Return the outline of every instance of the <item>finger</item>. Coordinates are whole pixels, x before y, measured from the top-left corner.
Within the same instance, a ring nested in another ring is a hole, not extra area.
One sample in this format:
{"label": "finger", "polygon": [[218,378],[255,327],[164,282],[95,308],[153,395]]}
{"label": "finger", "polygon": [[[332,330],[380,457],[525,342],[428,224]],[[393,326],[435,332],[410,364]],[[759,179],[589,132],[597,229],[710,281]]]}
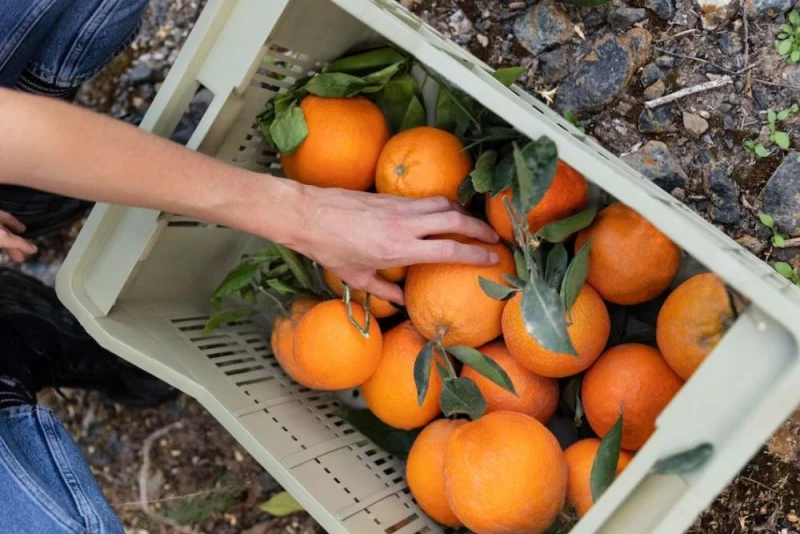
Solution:
{"label": "finger", "polygon": [[375,275],[364,285],[363,289],[375,297],[402,305],[405,303],[404,294],[401,288],[396,284],[391,283]]}
{"label": "finger", "polygon": [[22,263],[25,259],[25,255],[20,251],[16,249],[8,249],[7,251],[9,255],[9,256],[12,260],[13,261],[17,263]]}
{"label": "finger", "polygon": [[497,253],[477,245],[470,245],[447,239],[439,239],[435,240],[420,240],[409,252],[408,264],[421,263],[442,263],[465,264],[483,266],[496,265],[500,259]]}
{"label": "finger", "polygon": [[7,212],[0,210],[0,225],[4,226],[14,233],[20,233],[24,232],[26,228],[24,224],[11,214]]}
{"label": "finger", "polygon": [[449,200],[445,197],[439,196],[416,200],[404,207],[405,213],[412,214],[421,215],[453,211],[466,213],[466,210],[460,205]]}
{"label": "finger", "polygon": [[441,213],[431,214],[417,219],[414,224],[420,236],[426,236],[448,234],[458,234],[477,239],[489,243],[495,243],[500,240],[498,234],[486,223],[478,219],[465,214],[454,211],[449,211]]}
{"label": "finger", "polygon": [[0,248],[11,249],[15,249],[20,251],[25,254],[32,254],[38,251],[37,247],[30,242],[5,230],[0,230]]}

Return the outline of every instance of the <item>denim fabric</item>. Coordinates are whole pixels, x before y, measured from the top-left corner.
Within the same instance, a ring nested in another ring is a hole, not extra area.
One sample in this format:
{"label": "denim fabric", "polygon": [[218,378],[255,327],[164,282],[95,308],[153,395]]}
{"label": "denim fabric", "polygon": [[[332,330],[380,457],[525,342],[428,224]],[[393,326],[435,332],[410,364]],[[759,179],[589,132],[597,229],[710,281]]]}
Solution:
{"label": "denim fabric", "polygon": [[63,427],[48,409],[37,406],[28,405],[0,410],[0,532],[20,534],[61,533],[124,534],[124,530],[97,484],[83,456]]}
{"label": "denim fabric", "polygon": [[139,26],[143,9],[148,5],[148,0],[0,0],[0,86],[14,87],[25,70],[45,83],[64,88],[76,87],[94,76],[114,57],[126,48],[135,36]]}

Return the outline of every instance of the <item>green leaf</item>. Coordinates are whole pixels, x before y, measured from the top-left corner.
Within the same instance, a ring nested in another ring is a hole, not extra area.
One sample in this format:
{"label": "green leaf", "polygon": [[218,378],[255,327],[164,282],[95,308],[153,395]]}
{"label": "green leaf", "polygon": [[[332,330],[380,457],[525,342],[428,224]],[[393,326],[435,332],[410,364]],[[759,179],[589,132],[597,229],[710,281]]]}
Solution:
{"label": "green leaf", "polygon": [[792,279],[795,274],[794,270],[790,264],[786,262],[776,262],[774,265],[775,270],[784,277],[788,279]]}
{"label": "green leaf", "polygon": [[298,255],[289,249],[281,245],[275,245],[284,261],[289,267],[298,283],[305,289],[309,289],[312,288],[312,279],[305,266]]}
{"label": "green leaf", "polygon": [[410,75],[407,74],[393,78],[385,85],[383,93],[383,99],[385,104],[390,126],[394,132],[399,131],[408,110],[411,98],[419,93],[419,86],[417,81]]}
{"label": "green leaf", "polygon": [[710,458],[713,455],[714,449],[713,445],[709,443],[703,443],[693,448],[657,461],[653,466],[651,471],[656,474],[667,475],[683,474],[691,472],[703,466]]}
{"label": "green leaf", "polygon": [[754,153],[760,157],[766,157],[769,155],[769,151],[760,143],[757,143],[754,148]]}
{"label": "green leaf", "polygon": [[480,154],[475,164],[475,168],[470,174],[474,190],[478,193],[486,193],[491,191],[495,167],[497,159],[497,152],[493,150],[489,150]]}
{"label": "green leaf", "polygon": [[557,291],[535,275],[528,283],[523,291],[521,311],[526,330],[543,348],[552,352],[577,356],[576,352],[568,335],[564,307]]}
{"label": "green leaf", "polygon": [[517,277],[521,280],[527,282],[529,275],[525,262],[525,260],[523,252],[515,248],[514,251],[514,255]]}
{"label": "green leaf", "polygon": [[402,460],[406,459],[415,439],[422,429],[407,431],[394,428],[382,422],[369,410],[348,410],[337,414],[381,449]]}
{"label": "green leaf", "polygon": [[456,124],[455,106],[452,99],[440,84],[437,99],[435,117],[434,123],[435,127],[449,131],[455,130]]}
{"label": "green leaf", "polygon": [[203,331],[204,335],[208,335],[220,326],[226,324],[235,322],[253,317],[256,313],[256,311],[249,309],[228,309],[213,314],[207,323]]}
{"label": "green leaf", "polygon": [[415,94],[410,100],[408,107],[401,123],[399,131],[403,131],[412,128],[425,125],[426,123],[426,113],[422,104]]}
{"label": "green leaf", "polygon": [[259,265],[251,263],[242,263],[229,272],[225,279],[219,285],[212,295],[212,299],[218,300],[223,297],[232,295],[247,287],[249,287],[259,270]]}
{"label": "green leaf", "polygon": [[259,505],[259,509],[275,517],[285,517],[299,512],[303,512],[304,508],[285,490],[274,495],[267,501]]}
{"label": "green leaf", "polygon": [[777,116],[775,112],[771,110],[768,113],[767,117],[769,122],[771,123],[775,123]]}
{"label": "green leaf", "polygon": [[788,38],[789,36],[788,34],[784,33],[780,33],[776,36],[778,40],[783,40]]}
{"label": "green leaf", "polygon": [[775,233],[772,238],[772,243],[775,247],[780,248],[784,248],[786,244],[785,239],[783,235],[779,233]]}
{"label": "green leaf", "polygon": [[445,349],[452,355],[460,361],[494,383],[506,390],[516,395],[516,391],[510,378],[506,373],[495,361],[473,348],[462,346],[455,346]]}
{"label": "green leaf", "polygon": [[291,155],[299,148],[308,135],[308,130],[303,111],[294,102],[287,110],[277,116],[270,126],[269,131],[271,137],[280,152],[286,155]]}
{"label": "green leaf", "polygon": [[456,414],[466,414],[473,420],[477,419],[486,412],[487,405],[485,399],[476,384],[471,380],[467,378],[446,378],[443,383],[443,388],[441,396],[441,406],[443,414],[448,418]]}
{"label": "green leaf", "polygon": [[800,26],[800,13],[796,10],[791,10],[788,17],[791,24],[795,26],[795,27]]}
{"label": "green leaf", "polygon": [[769,215],[765,213],[759,213],[758,216],[761,223],[767,227],[771,229],[775,227],[775,223],[773,218]]}
{"label": "green leaf", "polygon": [[506,141],[520,138],[520,134],[514,128],[499,126],[495,126],[486,128],[486,134],[477,136],[469,139],[470,143],[463,150],[468,150],[476,146],[486,143],[498,141]]}
{"label": "green leaf", "polygon": [[576,214],[549,224],[544,227],[537,232],[537,236],[547,241],[554,243],[558,243],[563,241],[573,234],[589,226],[593,221],[597,213],[597,207],[590,207]]}
{"label": "green leaf", "polygon": [[582,375],[572,377],[562,391],[561,396],[563,405],[565,406],[567,412],[573,414],[573,419],[576,427],[580,427],[582,423],[583,411],[581,397],[581,393]]}
{"label": "green leaf", "polygon": [[243,299],[251,305],[255,305],[257,302],[257,295],[255,290],[252,286],[248,286],[241,291],[241,295]]}
{"label": "green leaf", "polygon": [[588,275],[590,250],[592,240],[590,239],[575,255],[569,265],[564,276],[561,288],[561,295],[565,309],[568,313],[577,299]]}
{"label": "green leaf", "polygon": [[385,67],[375,72],[363,76],[361,79],[369,86],[379,90],[385,86],[392,77],[399,72],[402,67],[407,63],[405,59]]}
{"label": "green leaf", "polygon": [[781,148],[785,150],[789,149],[791,142],[789,137],[787,133],[779,131],[775,131],[771,136],[772,140]]}
{"label": "green leaf", "polygon": [[432,368],[431,364],[433,359],[433,353],[434,345],[432,341],[428,341],[416,357],[414,367],[414,377],[418,398],[418,402],[420,406],[423,404],[429,388],[430,373]]}
{"label": "green leaf", "polygon": [[266,280],[266,284],[271,288],[281,295],[297,294],[299,291],[294,287],[279,279],[275,278],[271,278]]}
{"label": "green leaf", "polygon": [[439,373],[439,374],[443,380],[451,377],[449,372],[447,368],[441,362],[437,360],[436,362],[436,366]]}
{"label": "green leaf", "polygon": [[790,109],[786,109],[781,111],[777,114],[777,120],[781,121],[785,121],[790,115]]}
{"label": "green leaf", "polygon": [[[552,183],[555,174],[558,158],[556,144],[547,137],[542,137],[529,143],[520,151],[514,152],[515,169],[517,174],[513,189],[513,200],[520,214],[526,214],[537,205]],[[518,153],[523,157],[522,165],[517,157]]]}
{"label": "green leaf", "polygon": [[782,31],[790,34],[794,32],[794,30],[790,25],[786,24],[782,24],[780,27],[780,28]]}
{"label": "green leaf", "polygon": [[564,245],[559,243],[552,248],[548,254],[546,263],[545,274],[545,280],[547,284],[555,288],[559,287],[566,270],[568,262],[568,254]]}
{"label": "green leaf", "polygon": [[616,473],[621,447],[623,424],[623,414],[621,408],[619,417],[614,425],[603,438],[596,454],[592,467],[590,479],[590,485],[593,501],[597,502],[601,496],[611,484],[614,480]]}
{"label": "green leaf", "polygon": [[281,256],[280,252],[276,245],[271,244],[256,251],[248,256],[252,261],[259,262],[272,262],[282,257]]}
{"label": "green leaf", "polygon": [[781,56],[786,56],[790,53],[792,46],[792,39],[787,39],[782,41],[778,41],[777,46],[777,50]]}
{"label": "green leaf", "polygon": [[521,151],[515,142],[513,145],[513,154],[515,167],[516,179],[513,184],[512,200],[518,213],[524,217],[535,205],[532,195],[533,183],[533,174],[526,164]]}
{"label": "green leaf", "polygon": [[349,97],[356,95],[368,84],[362,79],[348,74],[331,72],[316,74],[304,87],[305,90],[312,94],[323,97],[332,97],[336,98]]}
{"label": "green leaf", "polygon": [[509,287],[487,279],[483,277],[479,277],[478,280],[480,286],[486,295],[495,300],[504,301],[512,297],[517,291],[515,288]]}
{"label": "green leaf", "polygon": [[459,185],[457,192],[459,201],[462,206],[466,205],[477,193],[474,188],[473,182],[471,176],[466,176]]}
{"label": "green leaf", "polygon": [[515,161],[512,154],[501,159],[495,168],[491,196],[494,197],[513,185],[515,174]]}
{"label": "green leaf", "polygon": [[793,49],[790,58],[792,63],[797,63],[800,59],[800,50],[796,49]]}
{"label": "green leaf", "polygon": [[492,76],[507,87],[511,86],[522,74],[528,71],[527,67],[517,66],[512,67],[508,67],[495,70]]}
{"label": "green leaf", "polygon": [[525,281],[515,276],[507,274],[503,274],[503,278],[510,284],[515,288],[520,289],[524,288]]}
{"label": "green leaf", "polygon": [[332,72],[351,73],[383,68],[405,60],[406,57],[391,47],[386,47],[344,57],[334,61],[325,68],[323,72]]}

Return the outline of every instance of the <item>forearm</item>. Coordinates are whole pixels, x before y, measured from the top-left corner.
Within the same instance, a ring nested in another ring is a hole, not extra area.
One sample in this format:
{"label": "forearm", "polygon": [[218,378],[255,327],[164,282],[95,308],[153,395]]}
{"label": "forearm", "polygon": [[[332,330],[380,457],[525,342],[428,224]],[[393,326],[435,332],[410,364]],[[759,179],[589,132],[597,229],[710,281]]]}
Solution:
{"label": "forearm", "polygon": [[89,200],[155,209],[180,214],[245,230],[291,246],[297,235],[303,232],[302,188],[292,182],[239,169],[144,132],[126,124],[53,100],[0,90],[0,183],[19,185]]}

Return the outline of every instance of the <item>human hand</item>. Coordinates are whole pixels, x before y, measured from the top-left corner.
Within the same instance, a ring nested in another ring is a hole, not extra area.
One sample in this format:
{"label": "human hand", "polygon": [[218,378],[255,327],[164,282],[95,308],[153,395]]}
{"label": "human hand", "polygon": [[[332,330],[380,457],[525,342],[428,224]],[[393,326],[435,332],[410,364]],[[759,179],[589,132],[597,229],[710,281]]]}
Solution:
{"label": "human hand", "polygon": [[457,234],[489,243],[496,243],[500,238],[488,224],[470,216],[459,206],[442,197],[417,199],[333,189],[304,187],[302,206],[306,223],[292,247],[332,271],[355,289],[363,289],[380,298],[404,304],[403,291],[397,286],[376,275],[376,269],[425,263],[458,263],[480,265],[493,265],[499,260],[496,254],[479,246],[461,243],[453,239],[425,239],[431,236]]}
{"label": "human hand", "polygon": [[12,215],[4,211],[0,211],[0,249],[5,249],[13,261],[20,263],[24,261],[25,256],[37,252],[37,247],[30,242],[15,234],[25,232],[25,225]]}

